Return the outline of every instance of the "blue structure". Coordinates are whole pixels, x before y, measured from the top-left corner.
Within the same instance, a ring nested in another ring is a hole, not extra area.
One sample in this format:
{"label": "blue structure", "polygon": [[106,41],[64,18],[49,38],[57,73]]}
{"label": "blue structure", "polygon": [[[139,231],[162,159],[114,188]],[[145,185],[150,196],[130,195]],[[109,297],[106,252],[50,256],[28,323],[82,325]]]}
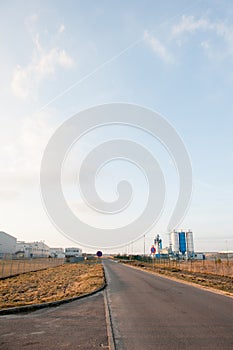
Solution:
{"label": "blue structure", "polygon": [[179,248],[180,252],[184,255],[186,251],[186,241],[185,232],[179,232]]}

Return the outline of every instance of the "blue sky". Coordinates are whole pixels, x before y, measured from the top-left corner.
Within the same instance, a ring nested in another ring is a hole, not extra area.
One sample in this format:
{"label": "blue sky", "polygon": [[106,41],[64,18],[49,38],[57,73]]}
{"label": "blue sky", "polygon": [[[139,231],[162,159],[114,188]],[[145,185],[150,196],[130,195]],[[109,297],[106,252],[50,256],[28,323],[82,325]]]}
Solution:
{"label": "blue sky", "polygon": [[[0,181],[0,228],[22,240],[44,240],[51,246],[67,246],[73,244],[53,227],[44,211],[40,196],[39,182],[40,162],[48,140],[60,124],[79,111],[98,104],[113,102],[129,102],[150,108],[162,114],[175,128],[185,143],[192,162],[194,178],[194,191],[191,205],[181,227],[193,229],[196,250],[233,250],[233,143],[232,139],[233,121],[233,73],[232,69],[233,55],[233,5],[231,1],[176,1],[57,1],[55,6],[54,1],[9,1],[0,3],[0,63],[1,67],[0,92],[1,99],[0,110],[0,158],[1,162]],[[149,138],[130,131],[132,137],[147,145],[158,157],[166,174],[168,199],[164,214],[157,226],[147,235],[146,243],[149,250],[154,234],[164,232],[167,219],[176,195],[177,177],[166,152]],[[106,136],[99,134],[85,140],[74,153],[75,157],[95,142]],[[111,185],[99,178],[99,190],[107,197],[111,191]],[[102,176],[106,179],[117,170],[109,168]],[[142,251],[143,243],[141,239],[134,247],[134,251]],[[71,190],[67,184],[67,196],[72,202]],[[133,169],[127,169],[128,177],[134,174]],[[140,175],[135,173],[135,178],[141,183]],[[120,163],[118,169],[125,171]]]}

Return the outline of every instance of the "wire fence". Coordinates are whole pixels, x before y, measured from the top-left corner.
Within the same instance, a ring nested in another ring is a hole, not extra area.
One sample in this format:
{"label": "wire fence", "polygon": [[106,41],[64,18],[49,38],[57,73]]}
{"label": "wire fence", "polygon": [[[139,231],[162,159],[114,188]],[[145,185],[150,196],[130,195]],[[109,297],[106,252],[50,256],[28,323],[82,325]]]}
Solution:
{"label": "wire fence", "polygon": [[22,259],[0,260],[0,278],[3,278],[12,276],[27,272],[40,270],[42,269],[59,266],[63,264],[64,264],[65,259],[53,258],[35,258],[31,259]]}
{"label": "wire fence", "polygon": [[216,259],[215,261],[204,260],[202,261],[187,261],[180,263],[179,267],[181,270],[185,270],[191,272],[196,272],[214,274],[224,276],[228,276],[233,277],[233,261],[219,260]]}
{"label": "wire fence", "polygon": [[213,260],[204,260],[200,261],[192,260],[185,261],[181,260],[175,260],[165,259],[142,257],[139,258],[131,255],[131,259],[135,261],[147,263],[155,268],[165,268],[178,269],[181,271],[195,272],[199,273],[216,274],[214,275],[233,277],[233,260],[223,260],[219,259]]}
{"label": "wire fence", "polygon": [[211,261],[207,260],[197,261],[193,260],[187,261],[179,261],[164,260],[162,261],[155,262],[155,264],[161,266],[168,266],[172,268],[176,268],[182,271],[194,272],[201,273],[214,274],[222,276],[228,276],[233,277],[233,261],[225,261],[219,260]]}

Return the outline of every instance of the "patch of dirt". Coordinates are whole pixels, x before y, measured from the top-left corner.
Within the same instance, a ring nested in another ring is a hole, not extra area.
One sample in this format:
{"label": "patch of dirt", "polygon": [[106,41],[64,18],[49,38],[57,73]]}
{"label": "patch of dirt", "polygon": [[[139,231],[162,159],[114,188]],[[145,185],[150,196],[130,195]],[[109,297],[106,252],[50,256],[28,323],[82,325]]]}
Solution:
{"label": "patch of dirt", "polygon": [[189,282],[195,283],[204,286],[212,288],[223,291],[229,294],[229,295],[233,295],[233,278],[229,276],[223,276],[212,274],[197,272],[193,272],[182,270],[172,267],[162,267],[158,265],[153,266],[148,263],[143,263],[135,261],[123,261],[122,259],[121,263],[127,263],[133,266],[146,270],[158,273],[169,277],[173,277]]}
{"label": "patch of dirt", "polygon": [[0,280],[0,309],[5,308],[27,305],[61,300],[77,296],[94,291],[104,284],[104,274],[102,264],[79,264],[66,264],[58,267],[50,268],[40,271],[30,272],[13,277],[4,280]]}

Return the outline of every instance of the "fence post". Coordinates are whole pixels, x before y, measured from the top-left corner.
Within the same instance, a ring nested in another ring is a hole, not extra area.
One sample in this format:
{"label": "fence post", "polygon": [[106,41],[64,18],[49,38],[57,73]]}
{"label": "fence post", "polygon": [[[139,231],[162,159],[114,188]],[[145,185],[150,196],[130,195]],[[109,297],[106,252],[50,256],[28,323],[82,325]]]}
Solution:
{"label": "fence post", "polygon": [[2,273],[1,277],[4,277],[4,268],[5,262],[3,260],[2,265]]}
{"label": "fence post", "polygon": [[12,274],[12,270],[13,260],[11,258],[11,262],[10,273],[10,277]]}

